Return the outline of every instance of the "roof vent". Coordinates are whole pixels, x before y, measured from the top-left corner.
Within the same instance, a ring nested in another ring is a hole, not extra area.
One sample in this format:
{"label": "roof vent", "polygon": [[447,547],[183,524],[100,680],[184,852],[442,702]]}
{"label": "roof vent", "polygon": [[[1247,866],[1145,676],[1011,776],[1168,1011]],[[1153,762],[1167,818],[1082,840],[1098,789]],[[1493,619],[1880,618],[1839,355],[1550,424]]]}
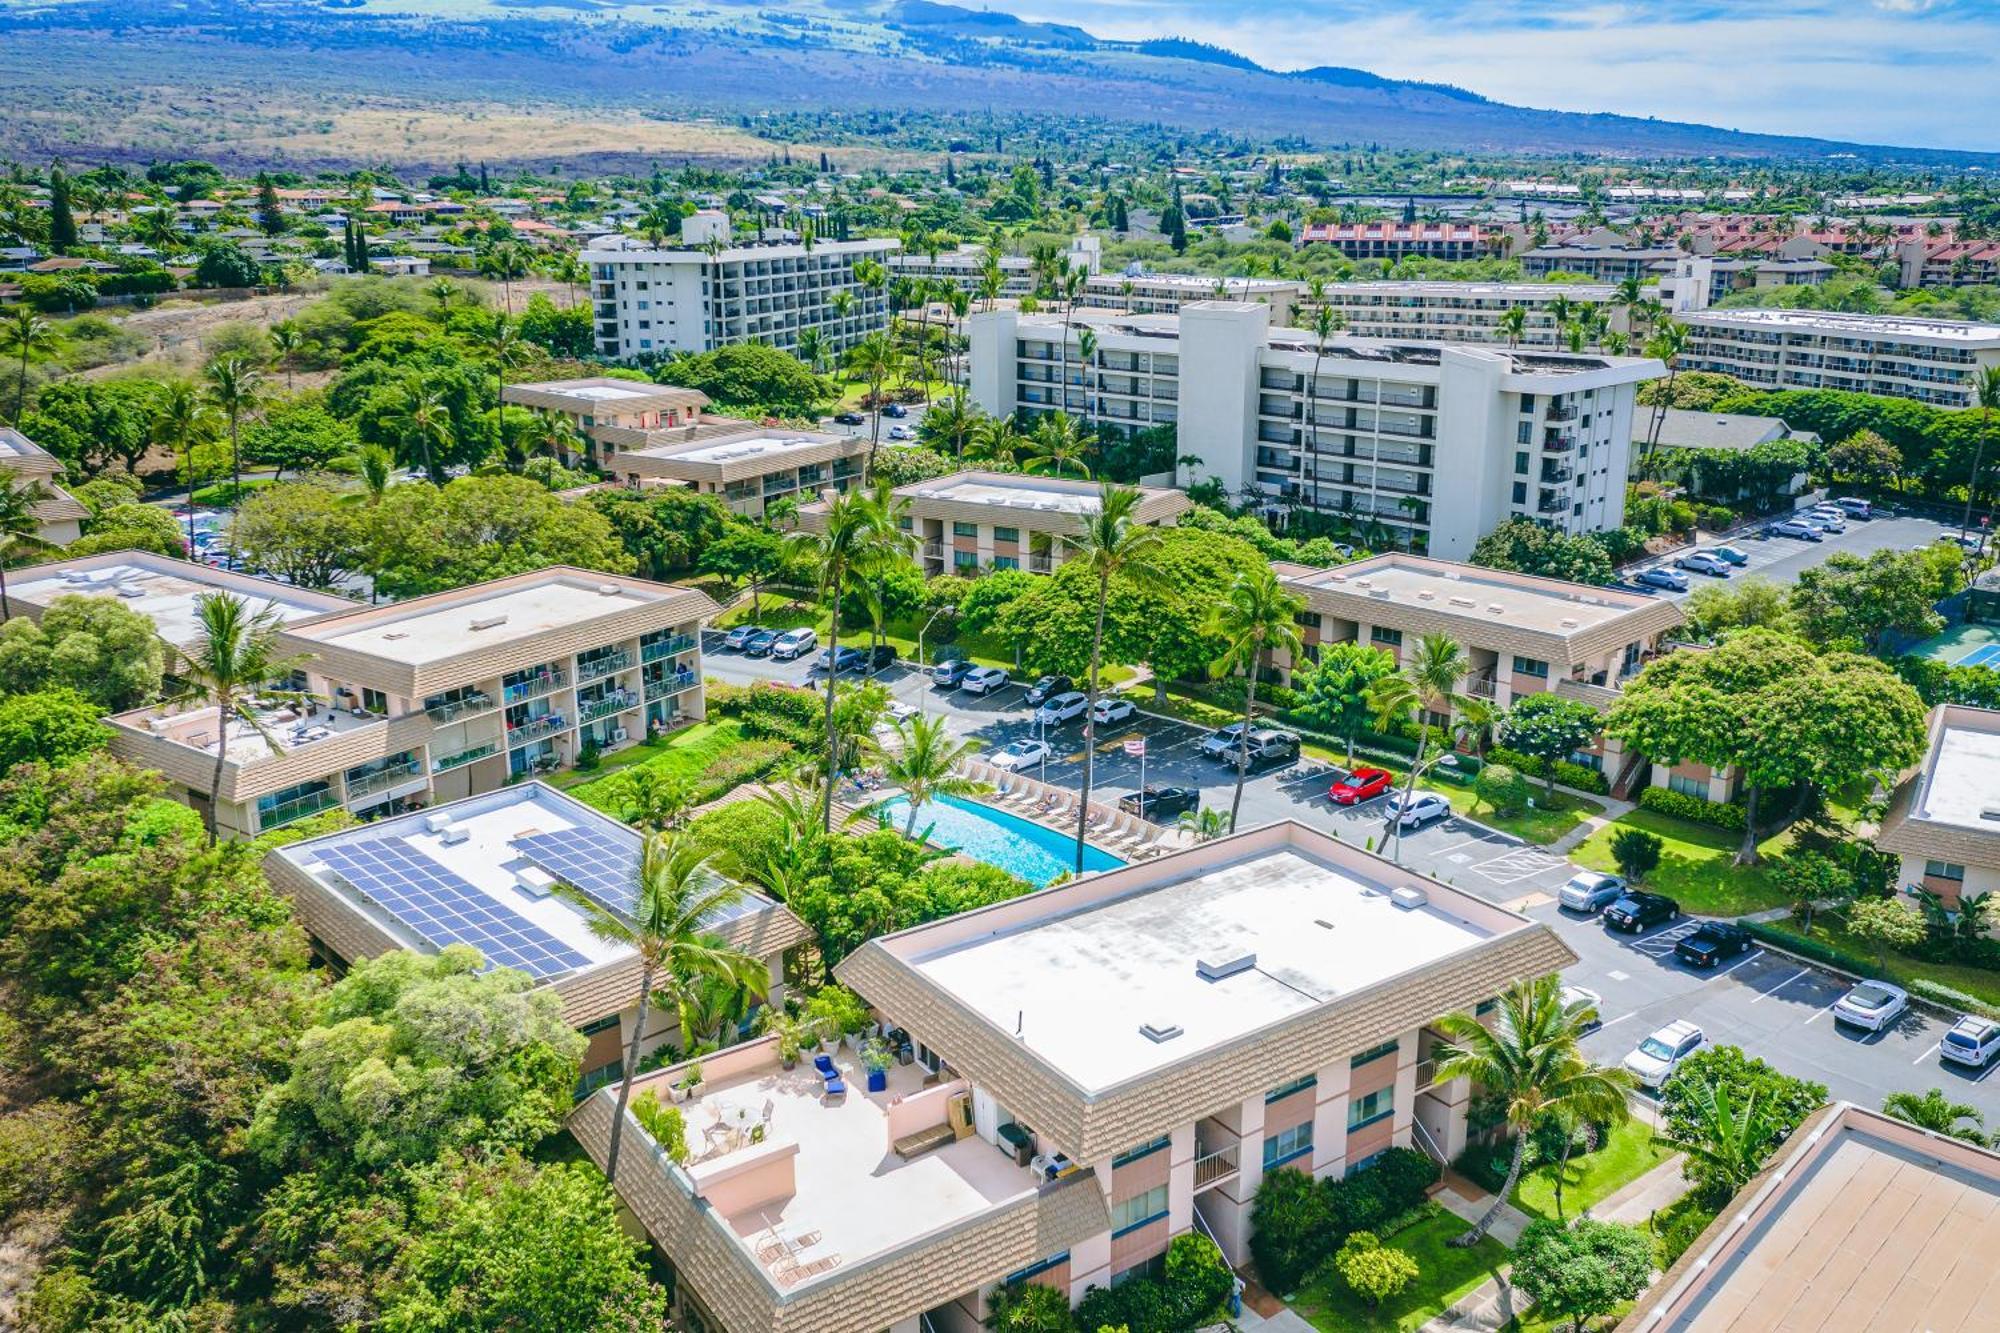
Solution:
{"label": "roof vent", "polygon": [[389,641],[393,641],[403,639],[408,637],[407,631],[390,631],[383,635],[384,640]]}
{"label": "roof vent", "polygon": [[619,595],[622,590],[618,585],[610,583],[604,583],[597,586],[597,592],[602,596],[614,596]]}
{"label": "roof vent", "polygon": [[1368,594],[1372,599],[1388,600],[1392,595],[1390,590],[1386,588],[1371,588]]}
{"label": "roof vent", "polygon": [[1399,908],[1406,910],[1412,910],[1428,905],[1428,895],[1425,890],[1410,886],[1402,886],[1393,890],[1390,896],[1393,904]]}
{"label": "roof vent", "polygon": [[1470,609],[1477,606],[1476,600],[1470,597],[1458,595],[1453,595],[1448,600],[1451,605]]}
{"label": "roof vent", "polygon": [[556,878],[537,866],[527,865],[517,869],[515,873],[515,883],[517,888],[534,898],[548,898],[556,885]]}
{"label": "roof vent", "polygon": [[439,839],[441,844],[447,846],[454,846],[466,843],[469,838],[469,832],[463,825],[448,825],[439,831]]}
{"label": "roof vent", "polygon": [[1559,621],[1561,627],[1567,629],[1573,629],[1578,627],[1579,622],[1573,618],[1564,618]]}
{"label": "roof vent", "polygon": [[1199,977],[1212,982],[1220,980],[1255,967],[1257,957],[1253,951],[1237,954],[1215,954],[1198,957],[1196,961],[1196,970]]}
{"label": "roof vent", "polygon": [[1983,820],[2000,821],[2000,806],[1986,806],[1981,809],[1980,816]]}
{"label": "roof vent", "polygon": [[136,599],[144,597],[145,593],[142,588],[128,584],[121,584],[116,587],[115,592],[118,597],[129,599]]}
{"label": "roof vent", "polygon": [[508,617],[504,614],[475,619],[470,623],[470,630],[479,631],[498,627],[507,623]]}
{"label": "roof vent", "polygon": [[1419,590],[1417,594],[1418,599],[1424,601],[1431,601],[1435,599],[1435,593],[1430,590],[1426,589],[1424,590]]}
{"label": "roof vent", "polygon": [[1502,604],[1498,603],[1489,603],[1486,609],[1491,614],[1499,615],[1504,614],[1504,608]]}
{"label": "roof vent", "polygon": [[1179,1024],[1155,1022],[1149,1022],[1141,1025],[1139,1029],[1141,1035],[1156,1043],[1164,1043],[1182,1034],[1184,1030]]}
{"label": "roof vent", "polygon": [[440,811],[428,814],[424,820],[424,826],[426,831],[433,834],[442,832],[452,825],[452,816],[447,812]]}

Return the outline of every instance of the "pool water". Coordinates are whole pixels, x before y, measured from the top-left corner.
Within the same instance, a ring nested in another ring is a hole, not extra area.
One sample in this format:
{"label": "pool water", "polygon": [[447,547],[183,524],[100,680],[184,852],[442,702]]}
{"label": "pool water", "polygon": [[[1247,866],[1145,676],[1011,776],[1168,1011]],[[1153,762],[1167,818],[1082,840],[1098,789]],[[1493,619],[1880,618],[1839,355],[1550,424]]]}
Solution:
{"label": "pool water", "polygon": [[[929,825],[928,841],[1007,871],[1039,889],[1075,867],[1075,839],[1027,819],[951,796],[942,796],[919,807],[915,827],[920,836]],[[1085,872],[1106,871],[1124,866],[1126,861],[1087,842],[1084,859]],[[908,819],[908,798],[896,796],[872,808],[900,831]]]}

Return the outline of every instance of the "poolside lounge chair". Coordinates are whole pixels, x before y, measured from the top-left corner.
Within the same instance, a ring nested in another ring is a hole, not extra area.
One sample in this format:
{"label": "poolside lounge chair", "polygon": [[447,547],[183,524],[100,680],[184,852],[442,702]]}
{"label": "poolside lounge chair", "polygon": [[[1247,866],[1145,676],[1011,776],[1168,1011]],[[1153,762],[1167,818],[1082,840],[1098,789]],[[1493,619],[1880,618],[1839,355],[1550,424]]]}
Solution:
{"label": "poolside lounge chair", "polygon": [[836,1073],[823,1079],[823,1101],[846,1096],[847,1088],[843,1078]]}

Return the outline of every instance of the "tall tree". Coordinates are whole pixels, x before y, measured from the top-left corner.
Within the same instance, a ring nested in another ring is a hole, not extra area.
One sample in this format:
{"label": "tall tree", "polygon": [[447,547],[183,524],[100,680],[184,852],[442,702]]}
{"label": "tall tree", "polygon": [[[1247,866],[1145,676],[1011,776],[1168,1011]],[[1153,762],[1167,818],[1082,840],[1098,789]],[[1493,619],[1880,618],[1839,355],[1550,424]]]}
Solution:
{"label": "tall tree", "polygon": [[193,549],[194,491],[198,485],[196,458],[199,451],[213,439],[216,427],[215,413],[192,382],[182,379],[166,381],[158,398],[148,436],[155,445],[165,448],[184,461],[185,479],[188,490],[186,513],[188,528],[187,541],[189,552]]}
{"label": "tall tree", "polygon": [[1397,674],[1384,677],[1369,685],[1368,698],[1382,730],[1415,717],[1419,743],[1407,783],[1397,799],[1390,844],[1392,861],[1399,855],[1404,813],[1426,768],[1433,730],[1424,717],[1438,703],[1448,715],[1460,702],[1459,687],[1472,666],[1463,649],[1446,634],[1425,634],[1410,659]]}
{"label": "tall tree", "polygon": [[211,363],[205,371],[207,398],[224,417],[230,441],[231,471],[237,504],[241,497],[241,463],[240,430],[243,417],[256,410],[263,397],[261,372],[246,357],[224,356]]}
{"label": "tall tree", "polygon": [[18,554],[42,549],[47,545],[40,536],[39,507],[53,498],[53,493],[40,479],[24,479],[0,472],[0,622],[11,618],[4,571]]}
{"label": "tall tree", "polygon": [[1094,778],[1095,720],[1104,644],[1106,609],[1113,580],[1122,580],[1146,589],[1159,583],[1158,564],[1163,538],[1158,527],[1141,523],[1135,514],[1143,498],[1137,489],[1103,483],[1096,506],[1080,516],[1078,530],[1064,539],[1068,549],[1066,563],[1080,563],[1096,586],[1096,592],[1084,718],[1084,765],[1081,794],[1076,813],[1074,868],[1080,875],[1084,867],[1089,800]]}
{"label": "tall tree", "polygon": [[49,176],[48,231],[50,247],[58,254],[66,254],[77,246],[79,239],[72,203],[71,184],[66,173],[59,166],[51,169]]}
{"label": "tall tree", "polygon": [[32,362],[53,356],[63,345],[62,335],[27,304],[16,304],[0,322],[0,355],[19,360],[19,369],[11,419],[18,424],[25,409],[29,369]]}
{"label": "tall tree", "polygon": [[1487,1233],[1510,1197],[1522,1171],[1529,1138],[1546,1117],[1559,1110],[1573,1110],[1580,1118],[1594,1120],[1620,1119],[1626,1114],[1625,1096],[1632,1082],[1626,1071],[1595,1066],[1582,1055],[1579,1042],[1595,1011],[1587,1001],[1564,1002],[1560,980],[1552,975],[1517,984],[1501,996],[1490,1027],[1472,1013],[1447,1014],[1433,1026],[1446,1040],[1434,1050],[1438,1080],[1467,1077],[1501,1102],[1503,1121],[1515,1137],[1508,1174],[1491,1207],[1470,1230],[1450,1242],[1454,1247],[1470,1247]]}
{"label": "tall tree", "polygon": [[1554,797],[1555,765],[1590,744],[1602,725],[1602,718],[1591,705],[1543,690],[1516,700],[1500,721],[1500,741],[1510,749],[1541,759],[1546,763],[1547,793]]}
{"label": "tall tree", "polygon": [[281,655],[279,648],[283,622],[274,605],[252,610],[246,599],[229,593],[211,593],[196,597],[196,638],[182,650],[182,658],[176,672],[187,687],[189,699],[198,706],[214,707],[216,718],[216,753],[203,820],[211,844],[218,838],[219,799],[230,748],[231,722],[239,723],[274,753],[283,752],[279,740],[251,703],[252,696],[264,685],[295,670],[300,660]]}
{"label": "tall tree", "polygon": [[1641,466],[1650,467],[1657,450],[1667,408],[1672,402],[1674,385],[1678,372],[1679,359],[1688,345],[1689,329],[1687,325],[1671,320],[1662,319],[1643,345],[1647,356],[1663,361],[1669,373],[1655,405]]}
{"label": "tall tree", "polygon": [[1245,682],[1242,730],[1238,739],[1237,770],[1230,813],[1230,832],[1236,831],[1244,785],[1248,775],[1250,735],[1255,715],[1255,690],[1258,672],[1274,651],[1284,651],[1296,660],[1304,652],[1296,618],[1306,608],[1304,599],[1286,590],[1268,565],[1243,576],[1233,583],[1221,605],[1216,608],[1211,628],[1226,641],[1225,651],[1210,666],[1216,676],[1240,670]]}
{"label": "tall tree", "polygon": [[607,1156],[606,1177],[615,1184],[630,1088],[638,1071],[641,1041],[656,988],[678,996],[689,994],[701,980],[716,979],[743,988],[762,990],[769,980],[762,961],[729,945],[709,926],[741,898],[742,890],[714,873],[703,856],[680,835],[650,834],[644,840],[636,874],[634,905],[629,913],[615,913],[579,891],[562,884],[556,891],[583,914],[592,933],[604,941],[631,948],[641,962],[637,1009],[624,1060]]}
{"label": "tall tree", "polygon": [[958,775],[960,766],[984,747],[982,742],[952,735],[944,715],[909,717],[895,726],[893,743],[877,745],[886,782],[901,789],[909,802],[903,836],[914,837],[920,808],[940,795],[966,797],[981,791],[980,783]]}
{"label": "tall tree", "polygon": [[1996,413],[2000,413],[2000,366],[1987,366],[1980,369],[1975,388],[1983,428],[1978,435],[1971,469],[1967,481],[1967,496],[1961,523],[1961,538],[1969,534],[1971,514],[1977,492],[1979,475],[1983,462],[1983,456],[1993,432]]}
{"label": "tall tree", "polygon": [[1040,417],[1029,437],[1029,454],[1024,470],[1062,477],[1074,470],[1089,478],[1091,470],[1083,460],[1094,439],[1076,419],[1060,409]]}
{"label": "tall tree", "polygon": [[1909,1091],[1894,1092],[1885,1097],[1882,1107],[1885,1114],[1928,1131],[1981,1146],[1987,1146],[1983,1117],[1976,1107],[1951,1100],[1942,1089],[1934,1087],[1920,1095]]}
{"label": "tall tree", "polygon": [[504,453],[503,432],[505,410],[504,391],[507,370],[521,359],[526,351],[517,321],[505,309],[497,314],[491,327],[478,338],[478,347],[493,361],[496,385],[493,449],[496,455]]}
{"label": "tall tree", "polygon": [[1318,658],[1294,665],[1293,687],[1300,699],[1294,711],[1315,727],[1346,740],[1346,767],[1353,768],[1355,737],[1375,716],[1366,692],[1375,681],[1395,673],[1398,667],[1393,654],[1368,644],[1348,641],[1324,645]]}
{"label": "tall tree", "polygon": [[895,374],[904,358],[887,334],[876,333],[868,336],[849,349],[846,358],[849,372],[860,376],[869,384],[870,418],[871,428],[869,449],[865,460],[863,478],[864,484],[873,480],[873,472],[880,441],[882,397],[882,385]]}

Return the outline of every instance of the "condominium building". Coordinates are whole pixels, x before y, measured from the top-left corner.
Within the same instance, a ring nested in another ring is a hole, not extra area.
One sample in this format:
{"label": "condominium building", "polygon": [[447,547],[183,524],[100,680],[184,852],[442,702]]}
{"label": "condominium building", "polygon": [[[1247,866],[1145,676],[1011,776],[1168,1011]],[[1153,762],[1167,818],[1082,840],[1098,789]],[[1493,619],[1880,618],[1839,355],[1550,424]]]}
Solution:
{"label": "condominium building", "polygon": [[[970,471],[898,487],[893,493],[906,509],[901,524],[917,543],[917,556],[927,576],[944,574],[973,575],[993,569],[1024,569],[1036,573],[1050,573],[1070,555],[1068,541],[1099,508],[1102,488],[1095,482],[1012,473]],[[1170,488],[1140,487],[1141,500],[1134,512],[1135,521],[1147,524],[1168,523],[1193,506],[1184,493]],[[824,501],[800,508],[800,524],[809,531],[823,530],[827,506]]]}
{"label": "condominium building", "polygon": [[829,488],[843,492],[859,478],[868,445],[867,437],[796,430],[744,420],[706,415],[707,396],[695,390],[598,378],[505,386],[504,400],[568,416],[577,424],[595,464],[629,486],[676,485],[718,496],[733,513],[761,517],[767,504],[781,498],[810,498]]}
{"label": "condominium building", "polygon": [[1094,275],[1085,285],[1085,297],[1089,304],[1130,314],[1177,314],[1185,306],[1198,301],[1221,300],[1255,303],[1270,307],[1274,324],[1289,324],[1306,295],[1306,284],[1296,280],[1271,278],[1219,277],[1187,274],[1119,273]]}
{"label": "condominium building", "polygon": [[[615,1187],[673,1270],[678,1323],[707,1332],[976,1333],[1002,1283],[1040,1283],[1076,1302],[1091,1288],[1158,1271],[1171,1239],[1200,1229],[1236,1264],[1247,1260],[1252,1202],[1267,1174],[1284,1168],[1340,1177],[1394,1146],[1450,1158],[1466,1144],[1467,1083],[1434,1078],[1435,1022],[1446,1013],[1477,1011],[1514,982],[1560,970],[1574,955],[1547,927],[1295,822],[1282,822],[870,941],[835,969],[874,1009],[899,1055],[869,1091],[860,1063],[844,1051],[829,1058],[844,1095],[808,1064],[786,1070],[770,1038],[703,1056],[704,1104],[722,1109],[720,1134],[690,1118],[685,1143],[659,1146],[629,1117]],[[578,1107],[570,1129],[602,1165],[616,1103],[606,1088]],[[764,1127],[760,1136],[727,1132],[740,1107]],[[673,1068],[643,1077],[637,1089],[665,1092],[677,1075]]]}
{"label": "condominium building", "polygon": [[1499,230],[1471,223],[1431,222],[1406,223],[1377,221],[1357,223],[1312,223],[1303,227],[1301,244],[1329,244],[1350,259],[1400,259],[1411,255],[1457,262],[1489,257],[1501,252],[1505,238]]}
{"label": "condominium building", "polygon": [[[1616,700],[1619,687],[1665,650],[1669,636],[1685,620],[1678,603],[1641,594],[1394,552],[1326,570],[1280,564],[1282,582],[1307,603],[1299,623],[1307,657],[1315,659],[1328,643],[1365,642],[1405,662],[1426,634],[1445,633],[1461,646],[1471,666],[1460,692],[1504,708],[1530,694],[1550,692],[1605,710]],[[1617,791],[1640,773],[1641,758],[1610,738],[1601,737],[1568,759],[1602,772]],[[1447,727],[1450,719],[1432,712],[1429,721]]]}
{"label": "condominium building", "polygon": [[1554,245],[1531,249],[1520,257],[1523,273],[1529,277],[1545,277],[1558,273],[1578,275],[1593,281],[1615,284],[1629,278],[1650,280],[1682,256],[1683,252],[1672,246],[1652,247]]}
{"label": "condominium building", "polygon": [[[1337,514],[1370,540],[1462,560],[1480,537],[1510,517],[1528,516],[1573,533],[1622,525],[1635,387],[1664,371],[1653,359],[1336,337],[1320,352],[1311,332],[1272,326],[1267,306],[1201,301],[1175,317],[1078,312],[1071,320],[995,309],[968,317],[970,395],[987,413],[1031,417],[1062,408],[1102,431],[1175,425],[1178,454],[1199,456],[1201,477],[1219,481],[1229,494]],[[1077,334],[1086,327],[1096,336],[1093,360],[1086,366]]]}
{"label": "condominium building", "polygon": [[2000,325],[1911,317],[1810,310],[1761,308],[1701,311],[1684,316],[1689,342],[1679,361],[1679,369],[1721,372],[1760,387],[1775,389],[1833,389],[1913,399],[1939,408],[1963,408],[1977,405],[1977,381],[1983,369],[2000,364]]}
{"label": "condominium building", "polygon": [[[885,263],[901,244],[893,238],[759,244],[728,239],[726,219],[704,232],[692,217],[684,223],[682,247],[664,249],[630,237],[599,237],[580,256],[590,270],[597,350],[606,357],[624,359],[710,350],[721,346],[756,341],[795,351],[802,332],[815,329],[829,350],[836,352],[889,325],[890,313],[886,284],[871,287],[860,280],[856,267],[865,262]],[[705,238],[721,244],[712,252],[701,247]]]}
{"label": "condominium building", "polygon": [[[335,599],[337,608],[288,620],[279,636],[278,657],[300,663],[290,678],[251,700],[255,718],[218,718],[215,708],[177,702],[110,717],[113,753],[139,766],[159,770],[191,805],[207,808],[219,752],[223,761],[216,813],[219,828],[245,837],[335,806],[373,816],[421,808],[568,766],[584,752],[613,751],[702,714],[699,630],[718,608],[694,589],[559,566],[390,605],[361,607]],[[172,609],[168,626],[192,614]]]}
{"label": "condominium building", "polygon": [[2000,711],[1943,704],[1931,711],[1926,756],[1895,791],[1875,841],[1878,849],[1900,857],[1899,885],[1906,891],[1919,888],[1936,894],[1953,910],[1961,898],[2000,890]]}
{"label": "condominium building", "polygon": [[89,511],[57,483],[64,471],[62,463],[12,427],[0,426],[0,479],[22,488],[39,483],[49,494],[33,508],[39,525],[36,536],[47,545],[65,545],[81,536],[81,522],[89,516]]}
{"label": "condominium building", "polygon": [[[618,1078],[637,1018],[639,959],[630,945],[609,942],[592,930],[583,910],[554,890],[564,885],[630,924],[641,838],[634,830],[539,782],[527,782],[284,846],[267,854],[264,865],[272,885],[291,899],[319,954],[341,965],[404,949],[432,955],[453,944],[479,948],[488,966],[518,969],[559,998],[565,1020],[590,1040],[582,1061],[582,1091]],[[702,924],[726,942],[766,963],[765,1004],[782,1005],[785,952],[811,938],[809,929],[782,905],[748,889]],[[675,1006],[653,1002],[639,1047],[642,1058],[666,1042],[685,1047]]]}
{"label": "condominium building", "polygon": [[[1590,311],[1602,311],[1608,329],[1622,333],[1629,331],[1628,311],[1616,303],[1616,288],[1602,284],[1508,283],[1386,280],[1327,284],[1322,302],[1343,317],[1345,333],[1357,337],[1452,342],[1495,343],[1534,348],[1567,347],[1565,324]],[[1518,335],[1509,335],[1501,321],[1512,309],[1521,311],[1526,324]]]}
{"label": "condominium building", "polygon": [[[983,295],[987,277],[988,247],[975,243],[967,243],[934,256],[920,251],[898,251],[888,261],[889,270],[896,276],[941,281],[972,295]],[[996,257],[1002,283],[994,297],[1014,299],[1035,294],[1038,282],[1033,258],[1026,255],[1003,254]],[[1072,269],[1095,275],[1101,266],[1102,241],[1096,236],[1075,236],[1062,256]]]}
{"label": "condominium building", "polygon": [[1821,285],[1837,271],[1832,264],[1816,258],[1725,258],[1709,255],[1682,255],[1657,272],[1660,302],[1673,312],[1703,310],[1729,296],[1746,291],[1760,291],[1783,287]]}

